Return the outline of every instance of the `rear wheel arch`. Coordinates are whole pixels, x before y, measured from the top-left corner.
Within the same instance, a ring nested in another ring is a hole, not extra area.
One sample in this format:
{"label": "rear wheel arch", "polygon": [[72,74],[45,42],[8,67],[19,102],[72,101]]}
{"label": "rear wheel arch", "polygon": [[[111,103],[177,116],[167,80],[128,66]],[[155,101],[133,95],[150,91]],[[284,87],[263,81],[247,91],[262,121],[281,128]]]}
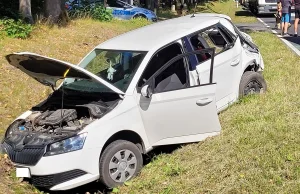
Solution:
{"label": "rear wheel arch", "polygon": [[252,71],[257,72],[259,68],[259,66],[256,61],[257,60],[251,60],[251,61],[247,63],[246,67],[243,72],[243,74],[248,71]]}
{"label": "rear wheel arch", "polygon": [[147,19],[147,16],[141,13],[139,13],[133,16],[134,19],[138,18],[142,18]]}

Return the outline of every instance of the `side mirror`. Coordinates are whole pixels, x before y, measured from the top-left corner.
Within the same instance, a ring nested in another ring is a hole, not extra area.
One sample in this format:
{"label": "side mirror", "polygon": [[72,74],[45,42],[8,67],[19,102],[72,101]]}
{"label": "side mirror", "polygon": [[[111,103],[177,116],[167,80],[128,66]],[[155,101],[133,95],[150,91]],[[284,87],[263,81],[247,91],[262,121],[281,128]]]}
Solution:
{"label": "side mirror", "polygon": [[233,46],[233,44],[225,44],[224,48],[227,49],[231,49]]}
{"label": "side mirror", "polygon": [[150,86],[148,85],[146,85],[142,87],[141,91],[141,95],[146,98],[151,98],[152,96],[152,90]]}

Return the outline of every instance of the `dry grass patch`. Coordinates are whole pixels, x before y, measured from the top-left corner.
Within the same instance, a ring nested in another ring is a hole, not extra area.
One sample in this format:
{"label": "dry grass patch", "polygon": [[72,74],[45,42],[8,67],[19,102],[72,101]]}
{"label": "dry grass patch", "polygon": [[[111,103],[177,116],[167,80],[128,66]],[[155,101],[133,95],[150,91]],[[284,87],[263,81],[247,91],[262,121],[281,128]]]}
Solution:
{"label": "dry grass patch", "polygon": [[21,113],[47,96],[50,92],[49,88],[44,87],[33,79],[8,64],[4,57],[4,56],[13,52],[28,51],[70,62],[76,64],[93,48],[102,42],[108,39],[130,30],[140,27],[149,23],[142,20],[122,21],[114,21],[109,23],[93,21],[94,20],[89,19],[73,21],[67,28],[60,28],[54,27],[50,29],[46,26],[38,26],[36,30],[32,33],[32,38],[25,40],[7,38],[0,40],[0,51],[1,55],[0,62],[0,81],[1,85],[0,90],[0,137],[13,119],[14,119]]}

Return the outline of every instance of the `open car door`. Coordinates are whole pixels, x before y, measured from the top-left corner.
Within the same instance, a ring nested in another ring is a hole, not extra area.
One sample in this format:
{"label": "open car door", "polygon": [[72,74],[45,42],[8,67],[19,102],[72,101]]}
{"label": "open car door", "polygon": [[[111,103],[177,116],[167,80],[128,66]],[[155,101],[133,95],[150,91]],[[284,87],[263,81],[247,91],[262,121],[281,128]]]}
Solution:
{"label": "open car door", "polygon": [[[141,90],[141,94],[138,94],[138,100],[140,111],[149,142],[153,146],[182,143],[195,142],[203,140],[208,137],[219,134],[221,129],[217,113],[215,98],[216,90],[216,83],[213,83],[213,71],[214,49],[204,49],[204,50],[192,52],[180,55],[172,59],[164,65],[146,81]],[[204,85],[190,86],[188,73],[187,56],[199,53],[204,53],[209,51],[212,55],[211,59],[210,82]]]}

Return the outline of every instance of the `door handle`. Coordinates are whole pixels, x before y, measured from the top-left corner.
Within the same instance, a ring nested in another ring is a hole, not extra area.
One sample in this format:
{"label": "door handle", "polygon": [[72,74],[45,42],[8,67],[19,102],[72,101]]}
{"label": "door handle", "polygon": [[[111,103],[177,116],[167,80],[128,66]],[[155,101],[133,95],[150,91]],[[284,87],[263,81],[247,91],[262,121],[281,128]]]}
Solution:
{"label": "door handle", "polygon": [[239,64],[240,60],[241,59],[236,59],[231,62],[231,66],[235,66]]}
{"label": "door handle", "polygon": [[202,98],[204,99],[197,100],[196,103],[198,106],[203,106],[207,105],[213,101],[213,99],[209,98]]}

